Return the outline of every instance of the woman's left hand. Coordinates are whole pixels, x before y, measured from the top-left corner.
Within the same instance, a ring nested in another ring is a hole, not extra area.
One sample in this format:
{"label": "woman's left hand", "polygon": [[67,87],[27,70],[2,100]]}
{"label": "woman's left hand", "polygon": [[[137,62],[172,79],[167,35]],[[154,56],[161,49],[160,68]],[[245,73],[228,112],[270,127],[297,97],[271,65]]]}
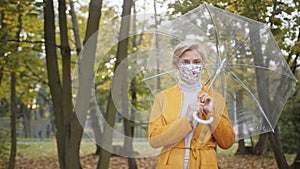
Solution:
{"label": "woman's left hand", "polygon": [[214,99],[207,94],[208,93],[204,93],[199,96],[200,104],[203,108],[203,110],[206,114],[213,113],[214,111]]}

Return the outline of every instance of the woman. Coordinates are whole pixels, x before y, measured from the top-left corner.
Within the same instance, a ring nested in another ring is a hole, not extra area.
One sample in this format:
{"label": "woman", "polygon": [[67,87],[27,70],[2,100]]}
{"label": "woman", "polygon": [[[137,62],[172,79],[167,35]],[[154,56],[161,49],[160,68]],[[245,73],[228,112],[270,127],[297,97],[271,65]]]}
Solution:
{"label": "woman", "polygon": [[[224,149],[230,148],[233,144],[235,139],[235,135],[225,106],[225,101],[221,95],[212,90],[206,93],[207,88],[201,84],[201,79],[202,69],[205,64],[206,58],[205,50],[195,41],[184,41],[176,46],[173,56],[173,64],[179,71],[180,79],[177,85],[166,90],[156,95],[151,112],[148,133],[150,145],[155,148],[163,148],[162,152],[159,157],[158,168],[166,169],[170,168],[183,169],[205,169],[210,168],[217,169],[217,157],[215,149],[216,145]],[[196,110],[198,113],[198,117],[205,120],[212,116],[214,120],[211,124],[205,125],[198,123],[194,120],[192,115]]]}

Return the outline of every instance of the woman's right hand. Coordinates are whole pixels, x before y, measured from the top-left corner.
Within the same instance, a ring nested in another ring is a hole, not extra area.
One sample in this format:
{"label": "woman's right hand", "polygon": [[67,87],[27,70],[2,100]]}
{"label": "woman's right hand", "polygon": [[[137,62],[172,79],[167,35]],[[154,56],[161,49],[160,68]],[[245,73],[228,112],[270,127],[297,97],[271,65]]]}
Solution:
{"label": "woman's right hand", "polygon": [[186,115],[185,115],[189,122],[191,123],[193,120],[193,114],[195,111],[200,112],[204,111],[203,110],[203,107],[202,107],[200,102],[198,102],[188,105],[188,109]]}

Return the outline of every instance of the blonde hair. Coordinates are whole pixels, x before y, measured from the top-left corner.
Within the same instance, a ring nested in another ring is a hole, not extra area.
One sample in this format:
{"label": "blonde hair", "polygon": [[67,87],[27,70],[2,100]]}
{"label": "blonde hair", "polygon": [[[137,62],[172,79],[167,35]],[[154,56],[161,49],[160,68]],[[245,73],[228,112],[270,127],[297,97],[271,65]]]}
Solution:
{"label": "blonde hair", "polygon": [[178,66],[178,62],[181,55],[186,51],[191,50],[200,56],[204,62],[205,64],[206,60],[206,52],[203,46],[199,44],[200,43],[194,40],[186,40],[181,42],[175,47],[173,54],[173,64],[176,68]]}

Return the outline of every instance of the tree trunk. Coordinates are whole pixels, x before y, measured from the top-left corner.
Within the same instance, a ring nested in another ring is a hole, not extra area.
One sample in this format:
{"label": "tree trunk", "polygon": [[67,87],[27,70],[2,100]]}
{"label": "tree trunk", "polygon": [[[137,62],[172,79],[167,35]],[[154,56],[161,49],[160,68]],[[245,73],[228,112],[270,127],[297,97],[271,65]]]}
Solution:
{"label": "tree trunk", "polygon": [[[158,37],[156,33],[154,35],[155,42],[155,46],[156,62],[157,69],[156,73],[158,76],[160,73],[160,58],[158,52],[159,54],[159,46],[158,48],[159,42],[159,35]],[[154,0],[153,6],[154,10],[154,17],[155,25],[155,29],[157,29],[158,25],[157,17],[157,13],[156,0]],[[161,80],[159,75],[158,77],[156,83],[156,88],[159,89],[161,88]]]}
{"label": "tree trunk", "polygon": [[238,148],[235,154],[238,155],[242,155],[246,154],[246,148],[245,144],[244,139],[242,139],[238,141]]}
{"label": "tree trunk", "polygon": [[92,128],[94,133],[96,144],[96,150],[95,154],[98,154],[99,156],[101,149],[100,145],[101,137],[101,133],[103,132],[100,127],[99,121],[97,120],[99,120],[97,115],[96,106],[98,106],[96,102],[96,97],[95,99],[94,97],[95,100],[91,100],[90,107],[90,114],[92,122]]}
{"label": "tree trunk", "polygon": [[15,167],[15,161],[17,145],[16,144],[16,74],[13,70],[13,72],[11,72],[11,97],[10,95],[11,101],[11,137],[11,146],[10,153],[9,164],[8,168],[10,169],[14,169]]}
{"label": "tree trunk", "polygon": [[53,0],[44,0],[45,5],[44,8],[44,30],[45,42],[46,60],[47,72],[51,96],[52,96],[53,108],[55,119],[56,128],[57,128],[56,136],[58,155],[60,166],[61,169],[65,169],[64,162],[64,153],[65,155],[64,148],[65,138],[63,130],[64,128],[63,118],[62,101],[62,89],[59,70],[58,67],[56,48],[55,22],[55,18],[53,6]]}
{"label": "tree trunk", "polygon": [[[3,11],[0,13],[0,15],[1,13],[0,18],[1,29],[5,30],[7,28],[7,24],[4,22],[5,14]],[[3,32],[0,36],[0,41],[4,43],[0,43],[5,46],[7,39],[8,35],[7,32]],[[0,67],[0,85],[1,85],[3,77],[4,71],[4,67],[2,64]],[[0,51],[0,55],[2,56],[4,55],[4,51]]]}
{"label": "tree trunk", "polygon": [[80,156],[79,154],[81,138],[82,138],[83,129],[78,120],[76,114],[73,110],[72,93],[71,67],[71,52],[69,44],[68,29],[67,25],[66,12],[66,0],[59,0],[59,8],[58,6],[59,14],[60,41],[61,43],[60,49],[62,58],[62,95],[63,101],[62,99],[63,120],[64,127],[65,141],[64,147],[65,149],[64,164],[66,169],[77,169],[81,168],[80,161]]}
{"label": "tree trunk", "polygon": [[290,168],[291,169],[299,169],[300,167],[300,149],[299,149],[296,156],[294,161]]}
{"label": "tree trunk", "polygon": [[30,124],[31,124],[30,117],[30,111],[28,107],[22,103],[20,103],[20,110],[22,114],[23,118],[23,124],[24,128],[25,138],[28,138],[32,136]]}
{"label": "tree trunk", "polygon": [[289,166],[286,160],[282,146],[282,144],[279,137],[279,132],[277,126],[275,129],[275,133],[269,133],[268,136],[270,142],[272,147],[277,164],[278,168],[281,169],[288,169],[289,167]]}
{"label": "tree trunk", "polygon": [[[112,145],[112,131],[108,129],[115,127],[114,126],[115,120],[117,110],[113,102],[111,92],[110,92],[107,109],[106,112],[107,122],[105,126],[104,125],[104,130],[102,140],[103,145],[108,149],[106,150],[101,151],[100,156],[100,160],[99,160],[97,168],[100,169],[107,169],[109,165],[109,160],[111,155]],[[118,47],[117,52],[117,57],[116,64],[114,70],[115,71],[119,64],[127,57],[128,39],[130,24],[130,18],[125,18],[125,16],[130,16],[132,4],[132,0],[124,0],[123,7],[122,17],[120,30]]]}
{"label": "tree trunk", "polygon": [[[9,164],[8,168],[10,169],[14,169],[15,167],[15,160],[17,149],[16,127],[16,111],[17,107],[16,96],[16,74],[15,70],[12,70],[11,75],[11,97],[10,95],[11,103],[11,146],[10,153]],[[18,29],[16,33],[16,40],[18,40],[18,41],[15,47],[15,50],[18,51],[20,38],[20,34],[22,29],[22,14],[20,10],[21,6],[21,2],[19,0],[18,3],[17,9],[18,13]],[[18,57],[17,57],[13,59],[13,60],[15,68],[16,70],[18,66]]]}
{"label": "tree trunk", "polygon": [[[133,146],[134,130],[135,126],[133,121],[135,120],[135,108],[137,105],[137,100],[136,85],[136,81],[134,77],[130,83],[130,92],[132,101],[132,105],[130,113],[130,119],[128,119],[124,120],[125,131],[125,135],[129,137],[128,142],[129,143],[124,143],[125,152],[127,149],[132,153],[131,156],[133,157],[134,155]],[[132,2],[132,6],[134,14],[133,15],[133,32],[134,36],[132,39],[132,45],[133,49],[137,49],[136,36],[136,9],[135,2]],[[128,158],[128,163],[129,169],[137,169],[137,166],[135,158],[129,158],[131,157]],[[129,145],[128,149],[126,146],[126,145]],[[137,59],[136,57],[135,61],[135,63]]]}
{"label": "tree trunk", "polygon": [[85,124],[87,110],[89,109],[90,104],[91,114],[94,118],[92,118],[92,123],[95,134],[96,140],[96,146],[97,148],[96,153],[101,150],[99,146],[100,140],[100,130],[98,130],[99,127],[98,120],[95,109],[93,107],[96,105],[93,103],[97,101],[91,100],[91,90],[93,86],[94,74],[94,66],[96,51],[98,36],[99,25],[101,17],[102,0],[91,0],[89,6],[89,14],[85,36],[83,44],[84,44],[84,49],[82,52],[82,57],[78,59],[79,63],[79,85],[78,94],[76,100],[76,106],[75,108],[80,117],[79,118],[82,125]]}
{"label": "tree trunk", "polygon": [[259,139],[255,146],[254,150],[254,154],[257,155],[263,155],[265,151],[265,144],[268,137],[268,134],[261,134],[259,137]]}
{"label": "tree trunk", "polygon": [[90,4],[89,16],[86,30],[86,34],[84,42],[84,48],[78,60],[78,64],[79,68],[78,70],[79,74],[79,81],[78,92],[76,98],[76,102],[75,109],[77,113],[77,116],[82,126],[85,126],[85,124],[87,113],[91,100],[91,94],[93,86],[94,78],[94,68],[95,58],[97,43],[97,32],[99,28],[99,25],[101,14],[102,1],[98,1],[92,0]]}
{"label": "tree trunk", "polygon": [[[236,103],[236,111],[238,118],[242,116],[243,116],[243,90],[238,90],[236,93],[236,99],[235,97]],[[237,155],[241,155],[250,154],[252,151],[252,147],[249,147],[245,146],[245,141],[246,140],[242,139],[238,141],[238,148],[235,154]],[[239,130],[243,128],[244,127],[238,127],[239,131],[237,132],[243,132]]]}
{"label": "tree trunk", "polygon": [[79,30],[77,21],[76,16],[76,12],[75,12],[73,0],[70,0],[70,13],[72,20],[73,25],[72,27],[74,35],[76,48],[77,53],[78,57],[81,51],[81,43]]}

